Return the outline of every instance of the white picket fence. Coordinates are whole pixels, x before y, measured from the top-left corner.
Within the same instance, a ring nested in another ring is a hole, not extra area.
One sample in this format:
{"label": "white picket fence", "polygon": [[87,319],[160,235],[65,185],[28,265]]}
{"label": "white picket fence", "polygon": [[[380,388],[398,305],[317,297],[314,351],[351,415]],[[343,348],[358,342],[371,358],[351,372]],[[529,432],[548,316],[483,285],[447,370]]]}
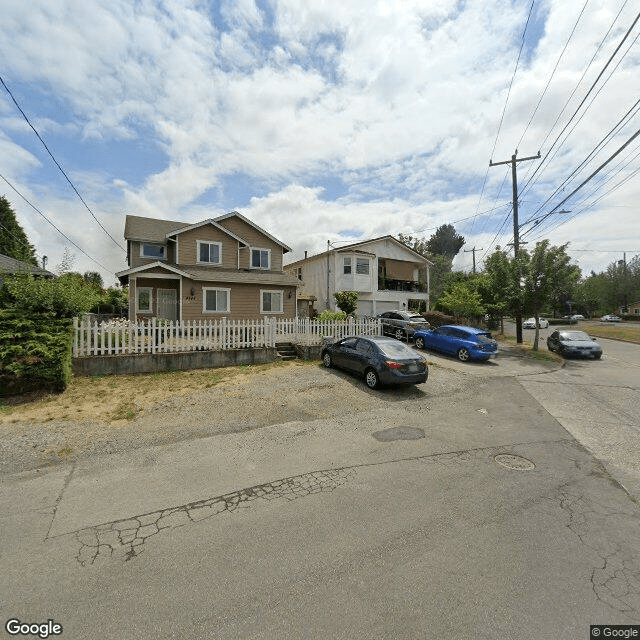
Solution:
{"label": "white picket fence", "polygon": [[198,350],[220,350],[262,347],[273,347],[279,342],[290,342],[308,346],[322,343],[326,338],[339,339],[351,335],[381,335],[380,320],[370,318],[358,320],[351,318],[347,321],[319,322],[302,319],[229,320],[225,319],[206,321],[170,321],[155,319],[144,321],[113,321],[100,323],[86,319],[74,318],[73,356],[120,355],[193,351]]}

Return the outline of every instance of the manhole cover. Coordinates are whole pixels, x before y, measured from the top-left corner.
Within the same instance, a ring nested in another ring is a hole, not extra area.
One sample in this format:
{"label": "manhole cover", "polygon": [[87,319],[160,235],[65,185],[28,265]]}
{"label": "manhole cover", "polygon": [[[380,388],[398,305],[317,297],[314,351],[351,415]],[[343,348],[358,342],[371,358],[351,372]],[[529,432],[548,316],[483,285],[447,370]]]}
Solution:
{"label": "manhole cover", "polygon": [[382,442],[388,442],[398,440],[417,440],[425,437],[424,430],[420,428],[408,427],[395,427],[376,432],[372,434],[375,439]]}
{"label": "manhole cover", "polygon": [[508,454],[499,454],[494,457],[494,459],[497,463],[507,468],[514,470],[519,470],[523,471],[527,470],[531,470],[535,468],[535,464],[527,459],[516,455]]}

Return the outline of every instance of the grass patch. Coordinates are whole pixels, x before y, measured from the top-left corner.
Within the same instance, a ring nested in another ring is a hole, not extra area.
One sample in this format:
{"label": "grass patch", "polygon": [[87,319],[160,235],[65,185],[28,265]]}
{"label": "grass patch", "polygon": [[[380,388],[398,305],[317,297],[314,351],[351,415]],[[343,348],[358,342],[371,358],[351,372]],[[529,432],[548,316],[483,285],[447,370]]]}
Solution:
{"label": "grass patch", "polygon": [[11,397],[3,404],[0,399],[0,423],[12,421],[48,421],[56,419],[93,420],[109,423],[118,420],[134,420],[140,409],[174,396],[186,396],[223,384],[234,385],[234,378],[266,373],[273,368],[313,366],[299,361],[277,362],[211,369],[163,372],[135,375],[100,375],[89,377],[73,377],[64,392],[53,396],[33,396]]}

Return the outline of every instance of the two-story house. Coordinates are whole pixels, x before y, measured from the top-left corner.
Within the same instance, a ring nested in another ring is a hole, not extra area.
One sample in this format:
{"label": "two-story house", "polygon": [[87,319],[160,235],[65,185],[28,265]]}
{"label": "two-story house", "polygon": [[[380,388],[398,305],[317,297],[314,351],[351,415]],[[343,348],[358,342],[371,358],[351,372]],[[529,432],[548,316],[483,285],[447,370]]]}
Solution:
{"label": "two-story house", "polygon": [[299,280],[283,272],[283,255],[292,249],[236,211],[195,224],[127,215],[124,235],[127,242],[127,256],[129,268],[116,274],[122,285],[129,285],[129,319],[140,319],[154,317],[172,320],[241,319],[258,319],[264,317],[294,317],[296,313],[296,292]]}
{"label": "two-story house", "polygon": [[431,262],[393,237],[389,235],[329,250],[286,265],[283,270],[299,280],[305,291],[317,298],[317,311],[336,310],[334,293],[338,291],[356,291],[358,295],[358,315],[374,315],[390,310],[429,309],[429,282]]}

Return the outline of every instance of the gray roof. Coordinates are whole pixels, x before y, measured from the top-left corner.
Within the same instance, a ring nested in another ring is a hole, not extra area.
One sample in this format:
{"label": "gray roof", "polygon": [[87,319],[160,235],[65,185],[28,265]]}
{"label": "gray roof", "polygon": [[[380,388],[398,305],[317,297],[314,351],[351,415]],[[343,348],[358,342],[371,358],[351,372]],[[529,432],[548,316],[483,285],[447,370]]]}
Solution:
{"label": "gray roof", "polygon": [[230,270],[218,268],[205,268],[186,265],[168,265],[159,262],[155,262],[122,271],[116,274],[123,284],[127,282],[131,274],[144,278],[144,272],[151,269],[164,268],[169,272],[185,276],[197,281],[206,282],[218,282],[292,286],[299,286],[298,278],[285,273],[253,270]]}
{"label": "gray roof", "polygon": [[34,266],[6,255],[0,253],[0,272],[12,274],[18,272],[28,272],[35,276],[40,276],[50,278],[56,277],[53,273],[39,267]]}
{"label": "gray roof", "polygon": [[287,253],[291,248],[239,213],[235,211],[218,217],[195,223],[180,221],[174,221],[130,215],[126,216],[124,235],[125,239],[137,241],[154,242],[166,244],[167,236],[189,227],[194,228],[203,224],[212,223],[243,243],[247,243],[227,229],[222,222],[231,217],[236,217],[248,224],[284,248]]}
{"label": "gray roof", "polygon": [[192,223],[181,221],[174,221],[143,217],[139,216],[127,215],[125,223],[124,237],[128,240],[139,240],[162,243],[166,243],[166,234],[184,227],[190,227]]}

